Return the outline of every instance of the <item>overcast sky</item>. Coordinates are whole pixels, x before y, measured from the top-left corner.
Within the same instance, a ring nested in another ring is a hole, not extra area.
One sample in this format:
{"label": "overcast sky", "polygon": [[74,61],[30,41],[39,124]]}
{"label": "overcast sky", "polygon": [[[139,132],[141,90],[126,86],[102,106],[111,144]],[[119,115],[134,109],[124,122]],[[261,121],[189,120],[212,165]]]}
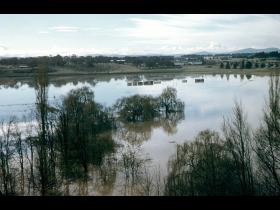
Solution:
{"label": "overcast sky", "polygon": [[198,15],[110,15],[99,15],[0,15],[0,56],[15,55],[54,55],[59,54],[68,55],[75,54],[79,55],[92,54],[125,54],[129,55],[138,54],[160,53],[163,54],[190,53],[202,51],[221,52],[236,50],[243,48],[259,48],[276,47],[280,48],[280,15],[212,15],[208,14]]}

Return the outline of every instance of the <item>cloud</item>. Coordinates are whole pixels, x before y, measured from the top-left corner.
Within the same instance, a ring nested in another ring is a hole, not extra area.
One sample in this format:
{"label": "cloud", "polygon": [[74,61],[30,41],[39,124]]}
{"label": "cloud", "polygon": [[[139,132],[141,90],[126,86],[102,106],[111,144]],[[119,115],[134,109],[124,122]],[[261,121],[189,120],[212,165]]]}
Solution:
{"label": "cloud", "polygon": [[0,45],[0,51],[5,51],[9,49],[5,46],[1,45]]}
{"label": "cloud", "polygon": [[203,48],[204,51],[208,49],[213,51],[237,49],[255,46],[261,48],[271,46],[280,47],[280,40],[278,36],[280,32],[280,15],[229,15],[215,14],[217,15],[207,14],[202,15],[194,14],[192,15],[161,15],[151,17],[147,15],[147,18],[130,18],[131,26],[118,28],[114,30],[121,36],[132,39],[135,43],[149,44],[153,47],[163,45],[177,46],[179,45],[186,49]]}
{"label": "cloud", "polygon": [[[63,19],[64,22],[58,24],[54,22],[44,28],[39,24],[37,34],[24,34],[19,38],[15,38],[14,42],[9,43],[10,38],[0,34],[3,45],[9,44],[9,50],[4,51],[0,46],[1,54],[5,54],[9,53],[37,55],[60,54],[109,54],[113,53],[120,54],[128,54],[132,55],[149,53],[174,54],[178,53],[183,54],[192,53],[200,51],[219,52],[226,52],[251,47],[257,48],[276,47],[280,48],[280,15],[254,14],[247,15],[231,14],[226,15],[220,14],[188,14],[184,15],[176,14],[166,14],[162,15],[117,15],[109,15],[105,18],[101,20],[92,15],[92,20],[87,17],[87,21],[77,14],[74,21]],[[32,35],[37,35],[42,34],[35,42],[33,40]],[[76,36],[67,36],[69,33],[77,33]],[[57,45],[50,49],[48,45]],[[30,43],[22,41],[29,39]],[[11,47],[17,48],[19,49],[11,49]],[[15,30],[9,33],[15,33]],[[31,27],[28,31],[32,31]],[[45,36],[43,34],[49,34]]]}
{"label": "cloud", "polygon": [[101,29],[98,27],[83,27],[85,28],[70,26],[56,26],[48,28],[48,30],[42,30],[37,33],[42,34],[48,34],[53,31],[54,32],[68,32],[72,33],[84,31],[97,31]]}
{"label": "cloud", "polygon": [[49,28],[49,30],[57,32],[77,32],[81,29],[79,27],[67,26],[57,26]]}
{"label": "cloud", "polygon": [[38,34],[49,34],[49,31],[39,31]]}
{"label": "cloud", "polygon": [[101,29],[102,28],[96,27],[87,27],[89,28],[85,28],[82,30],[89,31],[97,31]]}

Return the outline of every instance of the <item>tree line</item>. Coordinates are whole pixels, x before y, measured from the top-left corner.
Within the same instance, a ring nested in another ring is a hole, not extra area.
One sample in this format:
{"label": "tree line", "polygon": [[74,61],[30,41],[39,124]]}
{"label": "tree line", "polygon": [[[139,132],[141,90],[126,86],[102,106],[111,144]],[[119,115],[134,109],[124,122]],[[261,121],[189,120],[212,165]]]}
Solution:
{"label": "tree line", "polygon": [[93,67],[97,64],[104,63],[118,63],[119,60],[124,60],[124,61],[138,67],[145,67],[149,68],[162,67],[174,67],[174,56],[126,56],[122,57],[110,56],[78,56],[74,55],[70,56],[65,56],[58,55],[54,56],[48,56],[32,57],[28,57],[20,58],[22,57],[2,58],[0,60],[0,65],[14,65],[12,66],[20,65],[25,65],[29,67],[37,67],[42,59],[47,60],[50,66],[56,66],[60,67],[67,66],[74,66]]}
{"label": "tree line", "polygon": [[[38,66],[42,59],[47,60],[50,66],[56,66],[61,67],[65,66],[72,67],[78,66],[87,67],[95,67],[96,64],[105,63],[119,63],[118,61],[122,60],[123,62],[131,64],[137,67],[146,68],[170,68],[175,67],[174,62],[176,56],[165,56],[161,55],[155,56],[101,56],[90,56],[92,55],[84,56],[79,56],[75,55],[67,56],[55,55],[57,56],[50,56],[28,57],[22,57],[0,58],[0,65],[10,65],[14,66],[21,65],[25,65],[33,68]],[[267,53],[263,52],[252,54],[235,54],[231,56],[234,58],[241,58],[245,59],[252,58],[260,58],[264,59],[271,58],[279,59],[280,52],[275,51]],[[241,68],[252,68],[252,61],[241,61],[241,65],[237,62],[231,62],[230,66],[235,69],[238,65]],[[190,58],[193,59],[198,59],[203,61],[203,64],[214,62],[215,61],[206,61],[202,55],[189,54],[191,55],[183,55],[179,57],[182,59]],[[230,54],[218,54],[213,56],[227,56]],[[256,68],[261,67],[262,63],[256,63]],[[222,64],[226,66],[228,62]]]}

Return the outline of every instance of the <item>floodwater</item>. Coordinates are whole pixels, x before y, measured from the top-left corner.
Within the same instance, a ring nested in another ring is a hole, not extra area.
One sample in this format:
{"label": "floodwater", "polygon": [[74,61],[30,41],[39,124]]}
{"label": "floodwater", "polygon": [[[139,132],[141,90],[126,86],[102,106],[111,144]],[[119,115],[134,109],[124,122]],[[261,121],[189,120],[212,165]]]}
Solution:
{"label": "floodwater", "polygon": [[[150,161],[152,165],[160,168],[162,177],[167,174],[167,166],[168,160],[175,151],[177,144],[190,140],[197,135],[199,131],[206,129],[212,129],[217,131],[221,131],[223,117],[227,117],[231,116],[235,100],[241,101],[249,123],[254,130],[259,124],[268,91],[269,76],[239,75],[170,75],[157,75],[139,75],[100,77],[81,77],[73,79],[69,78],[64,80],[50,79],[48,91],[48,95],[50,103],[54,103],[69,92],[70,90],[84,86],[88,86],[94,91],[95,97],[95,101],[104,105],[109,106],[113,105],[119,98],[136,94],[146,94],[154,96],[160,95],[163,89],[169,86],[177,89],[177,97],[185,103],[185,109],[184,116],[174,116],[172,120],[168,121],[152,121],[141,123],[124,125],[122,129],[117,131],[113,134],[114,138],[117,142],[124,142],[136,146]],[[0,121],[9,119],[10,116],[15,115],[19,118],[29,113],[31,108],[34,108],[35,98],[35,91],[31,81],[17,81],[13,83],[0,83]],[[117,184],[111,184],[106,192],[99,192],[99,194],[126,194],[117,190]]]}

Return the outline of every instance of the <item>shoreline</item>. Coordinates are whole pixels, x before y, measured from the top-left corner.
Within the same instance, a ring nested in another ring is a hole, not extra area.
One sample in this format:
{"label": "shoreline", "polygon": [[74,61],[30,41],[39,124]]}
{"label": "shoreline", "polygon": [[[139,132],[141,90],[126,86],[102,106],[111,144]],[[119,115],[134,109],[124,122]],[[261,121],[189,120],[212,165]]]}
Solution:
{"label": "shoreline", "polygon": [[[60,70],[56,72],[52,72],[48,73],[48,77],[60,77],[83,76],[103,76],[122,75],[126,75],[159,74],[183,74],[187,75],[198,74],[208,75],[219,74],[245,74],[243,75],[249,74],[259,76],[268,76],[273,75],[271,76],[279,75],[280,71],[280,68],[270,69],[260,69],[262,68],[254,69],[221,69],[216,67],[208,68],[204,66],[190,66],[179,69],[176,68],[172,69],[163,69],[141,70],[142,69],[130,71],[130,70],[119,71],[93,72],[70,71],[65,68],[65,72],[61,72],[64,70]],[[33,78],[34,73],[26,73],[4,73],[0,74],[1,79],[7,78],[5,79],[14,78],[19,78],[24,79]]]}

